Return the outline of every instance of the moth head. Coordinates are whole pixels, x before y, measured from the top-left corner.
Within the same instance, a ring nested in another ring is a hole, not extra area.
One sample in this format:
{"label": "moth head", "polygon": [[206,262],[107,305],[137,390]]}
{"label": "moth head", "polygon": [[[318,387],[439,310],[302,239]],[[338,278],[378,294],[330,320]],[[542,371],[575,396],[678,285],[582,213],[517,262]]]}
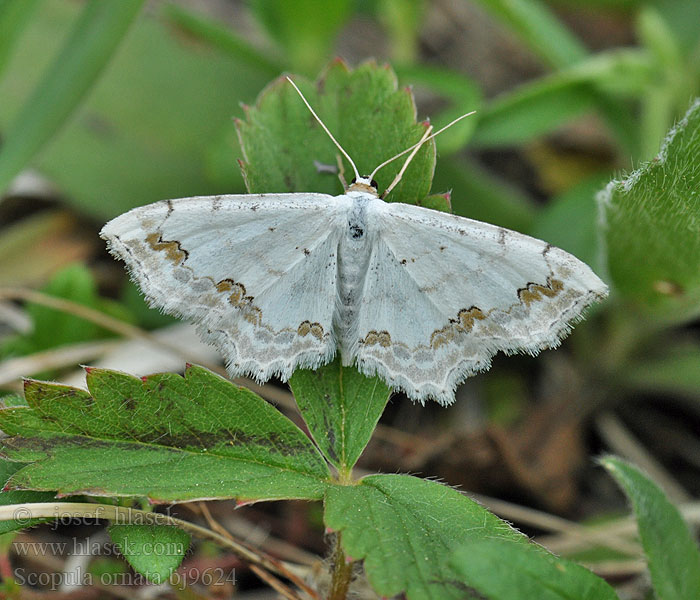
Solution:
{"label": "moth head", "polygon": [[348,187],[348,191],[355,191],[368,193],[378,197],[378,186],[377,182],[369,177],[354,177]]}
{"label": "moth head", "polygon": [[287,75],[287,79],[294,88],[311,113],[341,153],[349,162],[353,170],[355,177],[348,188],[348,191],[361,191],[373,194],[379,198],[376,181],[372,178],[380,169],[407,153],[408,157],[392,182],[382,194],[381,198],[386,197],[401,179],[409,164],[423,144],[462,119],[474,113],[474,110],[455,119],[437,132],[432,133],[433,127],[427,123],[425,132],[421,139],[416,143],[383,162],[375,168],[371,175],[364,177],[360,176],[357,168],[349,154],[345,151],[313,109],[295,83]]}

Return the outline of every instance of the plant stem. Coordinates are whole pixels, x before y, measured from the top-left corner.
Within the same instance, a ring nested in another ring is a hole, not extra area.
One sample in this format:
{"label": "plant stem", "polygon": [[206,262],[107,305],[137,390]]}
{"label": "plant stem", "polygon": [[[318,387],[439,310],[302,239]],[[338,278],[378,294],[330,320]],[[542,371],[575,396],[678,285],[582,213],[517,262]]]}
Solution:
{"label": "plant stem", "polygon": [[337,533],[335,537],[333,560],[333,568],[331,586],[328,600],[346,600],[347,594],[351,580],[353,568],[353,562],[347,560],[342,548],[341,541],[341,534]]}

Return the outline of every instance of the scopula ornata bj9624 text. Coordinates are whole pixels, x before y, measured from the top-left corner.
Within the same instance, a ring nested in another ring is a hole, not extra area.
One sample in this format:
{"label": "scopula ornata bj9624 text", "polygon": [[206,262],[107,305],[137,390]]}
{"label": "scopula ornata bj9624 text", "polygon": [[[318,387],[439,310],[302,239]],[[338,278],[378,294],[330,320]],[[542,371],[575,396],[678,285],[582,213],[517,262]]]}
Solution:
{"label": "scopula ornata bj9624 text", "polygon": [[344,365],[354,365],[366,375],[377,375],[418,402],[433,399],[443,404],[453,403],[456,386],[469,376],[488,367],[495,352],[532,354],[557,345],[588,305],[607,296],[607,287],[584,262],[548,243],[500,227],[412,205],[384,202],[370,176],[361,178],[349,156],[340,148],[353,166],[356,178],[341,196],[312,193],[227,195],[166,200],[134,209],[108,222],[101,232],[112,253],[123,260],[150,303],[171,314],[194,321],[203,339],[215,345],[224,356],[230,376],[249,375],[262,383],[274,375],[286,381],[296,368],[318,368],[340,352]]}

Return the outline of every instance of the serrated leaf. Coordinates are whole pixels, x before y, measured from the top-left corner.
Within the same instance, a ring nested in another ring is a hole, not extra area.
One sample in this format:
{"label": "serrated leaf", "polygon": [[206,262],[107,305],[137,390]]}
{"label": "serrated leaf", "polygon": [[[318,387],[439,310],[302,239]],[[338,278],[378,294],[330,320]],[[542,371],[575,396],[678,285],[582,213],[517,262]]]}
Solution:
{"label": "serrated leaf", "polygon": [[315,441],[328,460],[342,471],[347,471],[352,468],[367,444],[392,392],[378,377],[367,378],[354,368],[341,366],[340,358],[336,358],[333,362],[315,371],[307,370],[297,370],[289,382],[300,410]]}
{"label": "serrated leaf", "polygon": [[112,525],[108,529],[110,537],[121,554],[137,572],[156,584],[164,583],[181,563],[189,547],[190,537],[186,532],[176,527],[155,525]]}
{"label": "serrated leaf", "polygon": [[425,198],[421,201],[420,206],[434,210],[450,213],[452,212],[451,199],[451,193],[444,193],[440,194],[433,194]]}
{"label": "serrated leaf", "polygon": [[[52,500],[56,496],[50,492],[16,491],[2,491],[0,494],[0,505],[22,504],[36,502],[47,502]],[[0,521],[0,535],[32,526],[46,521],[46,519],[33,519],[27,518],[28,512],[23,509],[15,511],[17,519],[5,521]],[[22,463],[15,463],[5,460],[0,460],[0,490],[11,477],[11,476],[24,466]]]}
{"label": "serrated leaf", "polygon": [[656,313],[677,320],[687,319],[700,312],[700,222],[698,216],[700,209],[700,100],[696,100],[685,116],[669,134],[658,156],[622,180],[612,181],[598,197],[605,223],[604,240],[606,245],[608,270],[618,292],[627,298]]}
{"label": "serrated leaf", "polygon": [[12,437],[2,440],[0,454],[12,460],[32,463],[12,475],[8,485],[13,489],[58,490],[61,495],[80,493],[111,496],[145,496],[153,501],[168,502],[216,498],[236,498],[240,501],[289,498],[317,499],[322,496],[329,473],[327,465],[309,439],[290,421],[260,397],[200,367],[189,366],[183,377],[175,374],[158,374],[140,379],[114,371],[90,369],[87,378],[89,392],[67,386],[30,380],[25,384],[25,394],[30,408],[8,408],[0,411],[0,428]]}
{"label": "serrated leaf", "polygon": [[[367,175],[382,162],[418,142],[425,132],[425,126],[416,122],[416,108],[410,91],[397,89],[396,75],[388,68],[368,62],[351,71],[341,61],[334,61],[314,85],[296,76],[295,81],[311,105],[340,144],[353,159],[361,175]],[[335,166],[338,151],[286,79],[280,78],[268,86],[260,95],[255,106],[246,111],[246,120],[238,123],[240,140],[244,155],[243,172],[250,193],[298,192],[343,193],[337,175],[318,171],[317,164]],[[386,200],[417,204],[429,193],[435,164],[435,146],[432,140],[423,145],[409,166],[401,181]],[[399,158],[376,174],[380,192],[388,186],[401,167],[402,162]],[[349,163],[344,160],[345,176],[348,182],[353,176]]]}
{"label": "serrated leaf", "polygon": [[700,554],[696,543],[677,509],[670,503],[661,489],[634,466],[616,457],[606,457],[600,462],[623,489],[631,502],[645,554],[647,558],[653,586],[659,600],[695,600],[700,597]]}
{"label": "serrated leaf", "polygon": [[453,489],[433,481],[428,481],[405,475],[375,475],[363,478],[356,486],[329,486],[325,498],[325,522],[328,527],[341,533],[342,546],[347,556],[355,560],[364,559],[364,568],[374,590],[382,596],[390,597],[405,591],[409,600],[453,598],[463,599],[465,595],[464,585],[459,582],[459,575],[449,563],[449,558],[458,544],[475,536],[485,535],[525,544],[527,539],[480,505]]}
{"label": "serrated leaf", "polygon": [[534,544],[515,543],[511,540],[486,537],[474,537],[461,545],[451,560],[451,564],[462,576],[464,581],[491,600],[601,600],[617,600],[618,596],[609,584],[585,568],[571,561],[557,557]]}

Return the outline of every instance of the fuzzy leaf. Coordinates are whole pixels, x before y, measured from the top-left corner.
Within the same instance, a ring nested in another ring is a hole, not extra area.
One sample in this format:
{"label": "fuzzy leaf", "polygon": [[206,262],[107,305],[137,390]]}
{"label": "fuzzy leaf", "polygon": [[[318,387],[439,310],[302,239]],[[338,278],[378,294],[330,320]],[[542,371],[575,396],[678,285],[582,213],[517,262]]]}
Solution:
{"label": "fuzzy leaf", "polygon": [[307,370],[297,370],[290,380],[290,385],[300,410],[316,442],[328,460],[342,471],[352,468],[367,444],[385,407],[391,392],[378,377],[367,378],[353,368],[340,366],[340,358],[323,368],[315,371]]}
{"label": "fuzzy leaf", "polygon": [[355,560],[363,559],[367,576],[374,590],[382,596],[389,597],[405,592],[409,600],[465,598],[465,586],[459,581],[461,577],[449,563],[449,558],[457,545],[474,536],[485,536],[507,539],[524,545],[528,540],[480,505],[453,489],[438,483],[404,475],[375,475],[364,478],[357,485],[328,487],[325,499],[325,521],[328,528],[340,532],[345,554]]}
{"label": "fuzzy leaf", "polygon": [[700,172],[700,98],[693,103],[685,116],[669,134],[658,156],[624,179],[612,181],[598,197],[605,223],[604,240],[607,247],[608,270],[618,292],[627,298],[652,311],[676,320],[687,319],[700,312]]}
{"label": "fuzzy leaf", "polygon": [[459,547],[451,562],[466,582],[491,600],[608,600],[617,600],[618,596],[609,584],[585,568],[571,561],[556,557],[535,544],[523,545],[510,540],[485,537],[474,537]]}
{"label": "fuzzy leaf", "polygon": [[190,543],[190,536],[184,531],[176,527],[153,525],[111,525],[108,531],[113,542],[120,552],[133,568],[137,572],[156,584],[164,583],[181,563]]}
{"label": "fuzzy leaf", "polygon": [[309,439],[294,424],[261,398],[200,367],[189,366],[184,377],[174,374],[159,374],[140,379],[113,371],[90,368],[87,379],[89,392],[67,386],[30,380],[25,383],[25,393],[29,408],[7,408],[0,411],[0,428],[10,436],[2,441],[1,454],[12,460],[32,463],[16,472],[8,482],[11,489],[58,490],[61,495],[80,493],[111,496],[146,496],[153,501],[168,502],[216,498],[236,498],[240,501],[289,498],[317,499],[322,496],[329,473],[327,466]]}
{"label": "fuzzy leaf", "polygon": [[637,522],[642,543],[648,562],[654,589],[659,600],[695,600],[700,597],[700,554],[696,543],[677,509],[668,500],[661,489],[635,467],[616,457],[606,457],[601,462],[622,488],[630,500]]}
{"label": "fuzzy leaf", "polygon": [[[366,176],[382,162],[418,142],[425,131],[425,125],[416,123],[416,108],[410,91],[397,89],[396,75],[388,68],[369,62],[351,71],[340,61],[334,61],[314,85],[301,78],[294,79],[308,101],[340,144],[355,162],[361,176]],[[284,77],[269,85],[259,97],[255,106],[246,111],[246,120],[237,123],[244,156],[242,167],[249,193],[310,192],[341,194],[343,190],[336,175],[318,171],[317,164],[335,166],[338,150],[310,113],[297,93]],[[429,193],[435,164],[435,146],[431,139],[419,151],[397,186],[386,200],[418,204]],[[389,185],[401,167],[402,160],[398,159],[377,173],[376,178],[381,192]],[[349,164],[344,158],[345,177],[349,182],[354,175]]]}

